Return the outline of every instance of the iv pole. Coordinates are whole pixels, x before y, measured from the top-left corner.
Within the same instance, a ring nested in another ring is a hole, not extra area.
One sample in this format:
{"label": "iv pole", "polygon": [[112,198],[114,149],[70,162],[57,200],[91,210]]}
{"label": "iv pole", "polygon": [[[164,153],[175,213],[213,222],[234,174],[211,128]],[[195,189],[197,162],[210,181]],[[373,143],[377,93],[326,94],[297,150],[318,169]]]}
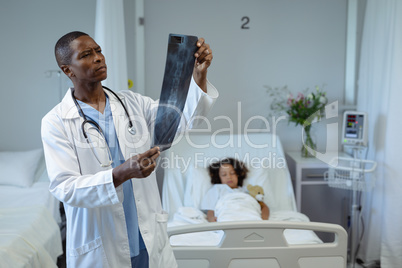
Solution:
{"label": "iv pole", "polygon": [[[328,170],[324,175],[325,180],[327,180],[329,186],[348,190],[351,190],[351,196],[348,232],[349,234],[349,267],[354,268],[356,263],[357,255],[361,237],[359,229],[361,212],[362,208],[360,203],[361,199],[358,192],[363,192],[371,190],[374,185],[374,175],[369,174],[374,172],[377,164],[375,161],[367,160],[368,147],[368,133],[367,113],[355,111],[345,111],[344,116],[342,141],[345,151],[349,152],[350,157],[337,157],[332,160],[333,165],[330,166]],[[362,155],[363,151],[367,152],[364,160]]]}
{"label": "iv pole", "polygon": [[[360,210],[360,204],[356,203],[358,202],[357,197],[357,183],[352,183],[352,198],[351,209],[350,232],[350,263],[352,264],[352,268],[356,267],[355,266],[356,260],[356,252],[357,248],[356,247],[358,243],[359,227],[358,214]],[[357,152],[358,148],[354,146],[353,151],[353,159],[357,161]],[[355,167],[359,169],[364,167],[361,167],[361,163],[359,164],[358,162],[354,162],[352,167]],[[357,176],[352,170],[351,178],[354,179],[359,176]],[[358,164],[358,166],[355,165]]]}
{"label": "iv pole", "polygon": [[361,209],[361,205],[358,196],[358,191],[368,191],[374,186],[374,179],[367,180],[366,176],[369,176],[376,168],[376,162],[364,159],[359,159],[358,152],[364,149],[368,149],[368,146],[363,146],[359,143],[354,145],[344,145],[353,151],[353,157],[348,158],[338,157],[335,159],[338,164],[337,166],[330,167],[328,171],[324,174],[324,178],[328,181],[328,186],[344,189],[351,190],[352,199],[350,203],[350,215],[349,230],[348,232],[350,240],[349,249],[349,268],[355,268],[357,250],[360,242],[359,220]]}

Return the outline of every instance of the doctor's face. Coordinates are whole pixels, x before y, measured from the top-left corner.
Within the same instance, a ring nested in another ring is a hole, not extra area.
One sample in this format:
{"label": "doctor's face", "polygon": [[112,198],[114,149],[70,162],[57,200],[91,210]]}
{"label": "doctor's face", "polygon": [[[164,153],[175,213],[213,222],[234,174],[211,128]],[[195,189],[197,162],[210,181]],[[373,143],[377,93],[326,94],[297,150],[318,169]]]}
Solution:
{"label": "doctor's face", "polygon": [[81,36],[70,43],[70,48],[73,50],[71,62],[68,66],[69,70],[72,73],[69,75],[71,79],[80,82],[99,82],[105,80],[107,77],[107,68],[104,55],[102,53],[100,46],[89,36]]}
{"label": "doctor's face", "polygon": [[238,176],[234,168],[231,164],[223,164],[219,169],[219,176],[222,184],[226,184],[233,189],[238,187]]}

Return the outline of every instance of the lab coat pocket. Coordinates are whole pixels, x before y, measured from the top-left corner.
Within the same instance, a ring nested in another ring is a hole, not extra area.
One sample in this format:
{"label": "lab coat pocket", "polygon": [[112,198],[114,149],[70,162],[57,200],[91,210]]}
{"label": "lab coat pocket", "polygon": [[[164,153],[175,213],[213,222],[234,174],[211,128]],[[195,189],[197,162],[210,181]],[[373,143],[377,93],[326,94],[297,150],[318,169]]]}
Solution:
{"label": "lab coat pocket", "polygon": [[[68,255],[69,253],[69,258],[67,258],[68,262],[68,267],[74,267],[74,263],[78,267],[110,267],[107,261],[106,255],[103,246],[101,237],[96,238],[96,239],[77,248],[70,249]],[[102,261],[100,264],[100,259]]]}
{"label": "lab coat pocket", "polygon": [[156,214],[156,222],[157,234],[156,232],[157,237],[156,239],[158,248],[157,249],[158,255],[157,253],[158,259],[157,257],[156,263],[158,263],[158,267],[173,267],[171,268],[177,267],[177,263],[176,263],[172,249],[170,245],[167,233],[167,229],[168,213],[164,212],[160,214]]}
{"label": "lab coat pocket", "polygon": [[167,232],[167,228],[168,214],[165,212],[161,213],[157,213],[156,216],[156,230],[157,242],[158,248],[157,246],[158,253],[161,253],[164,248],[166,247],[168,240]]}

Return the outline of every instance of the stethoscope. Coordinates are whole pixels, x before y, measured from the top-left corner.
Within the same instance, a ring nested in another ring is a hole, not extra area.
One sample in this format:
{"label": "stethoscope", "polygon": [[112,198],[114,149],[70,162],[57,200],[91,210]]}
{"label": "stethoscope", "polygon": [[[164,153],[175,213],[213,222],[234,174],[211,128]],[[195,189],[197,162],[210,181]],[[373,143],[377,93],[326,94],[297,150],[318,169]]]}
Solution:
{"label": "stethoscope", "polygon": [[[71,92],[73,100],[77,108],[80,115],[84,120],[81,125],[82,132],[94,155],[99,163],[101,167],[110,167],[113,162],[109,146],[108,146],[104,135],[102,130],[98,124],[94,121],[87,118],[74,95],[74,89],[72,89]],[[95,127],[98,132],[102,137],[105,141],[105,142],[107,148],[109,159],[107,163],[103,164],[95,152],[95,150],[92,144],[89,139],[87,134],[85,130],[85,124],[89,124]],[[128,128],[128,132],[133,135],[137,134],[136,133],[129,115],[127,110],[124,104],[117,94],[106,86],[101,86],[105,89],[112,93],[118,100],[122,106],[127,116],[129,121]]]}

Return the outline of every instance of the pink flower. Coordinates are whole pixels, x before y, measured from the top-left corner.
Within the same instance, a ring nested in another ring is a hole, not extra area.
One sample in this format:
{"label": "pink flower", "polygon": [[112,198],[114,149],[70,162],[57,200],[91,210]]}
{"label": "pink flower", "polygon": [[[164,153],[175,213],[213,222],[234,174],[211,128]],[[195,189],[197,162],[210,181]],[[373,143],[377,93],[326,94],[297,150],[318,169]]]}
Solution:
{"label": "pink flower", "polygon": [[302,93],[298,93],[298,95],[296,99],[296,101],[298,101],[304,99],[304,95]]}
{"label": "pink flower", "polygon": [[287,105],[290,106],[293,102],[293,97],[292,93],[289,93],[287,97]]}

